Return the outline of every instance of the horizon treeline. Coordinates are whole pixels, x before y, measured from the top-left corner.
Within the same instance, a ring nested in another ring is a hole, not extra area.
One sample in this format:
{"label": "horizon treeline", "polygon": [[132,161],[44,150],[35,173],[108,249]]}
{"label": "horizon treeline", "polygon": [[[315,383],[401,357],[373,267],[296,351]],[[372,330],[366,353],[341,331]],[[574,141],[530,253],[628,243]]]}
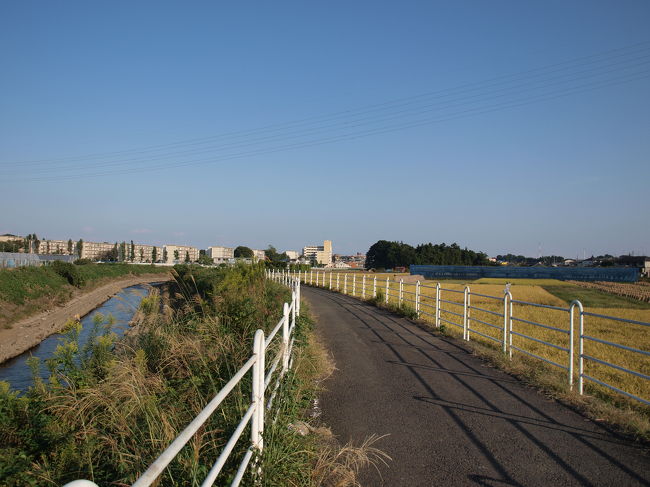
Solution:
{"label": "horizon treeline", "polygon": [[456,243],[450,245],[426,243],[414,247],[402,242],[379,240],[370,247],[366,255],[366,268],[382,268],[407,267],[411,265],[490,265],[487,254],[463,248]]}

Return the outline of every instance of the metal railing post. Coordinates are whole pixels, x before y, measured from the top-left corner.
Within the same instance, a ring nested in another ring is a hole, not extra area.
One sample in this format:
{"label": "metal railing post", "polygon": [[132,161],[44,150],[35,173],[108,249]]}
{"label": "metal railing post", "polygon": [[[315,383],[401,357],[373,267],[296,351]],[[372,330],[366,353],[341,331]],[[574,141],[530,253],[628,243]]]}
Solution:
{"label": "metal railing post", "polygon": [[[282,376],[288,370],[289,360],[289,305],[284,302],[283,311],[282,340]],[[295,324],[295,292],[292,292],[292,303],[294,306],[292,311],[293,317],[293,321]]]}
{"label": "metal railing post", "polygon": [[348,274],[346,273],[344,273],[344,294],[347,294],[347,280]]}
{"label": "metal railing post", "polygon": [[312,285],[313,281],[313,270],[310,269],[310,277],[309,284]]}
{"label": "metal railing post", "polygon": [[300,313],[301,303],[300,304],[301,297],[301,284],[299,279],[296,283],[296,315],[300,317]]}
{"label": "metal railing post", "polygon": [[386,278],[385,295],[385,304],[388,304],[389,302],[389,277]]}
{"label": "metal railing post", "polygon": [[440,293],[441,287],[439,281],[436,285],[436,293],[435,314],[435,325],[438,329],[440,326],[440,299],[441,291]]}
{"label": "metal railing post", "polygon": [[398,295],[398,305],[401,309],[403,302],[403,279],[400,278],[399,284]]}
{"label": "metal railing post", "polygon": [[332,288],[332,273],[330,270],[329,277],[329,289],[331,292]]}
{"label": "metal railing post", "polygon": [[579,386],[578,391],[580,395],[584,395],[584,322],[581,308],[581,318],[579,322],[579,371],[578,380]]}
{"label": "metal railing post", "polygon": [[574,333],[575,329],[574,320],[574,311],[577,306],[580,314],[579,319],[579,331],[580,335],[579,350],[579,358],[580,362],[579,369],[579,392],[582,396],[583,392],[582,374],[583,372],[583,340],[582,338],[584,325],[583,304],[578,300],[573,300],[570,306],[570,317],[569,340],[569,386],[571,391],[573,389],[574,377]]}
{"label": "metal railing post", "polygon": [[376,298],[377,294],[377,278],[375,275],[373,278],[373,298]]}
{"label": "metal railing post", "polygon": [[417,318],[420,318],[420,296],[421,292],[420,285],[420,281],[418,280],[416,281],[415,296],[415,310]]}
{"label": "metal railing post", "polygon": [[356,274],[353,274],[352,293],[353,298],[355,295],[356,297]]}
{"label": "metal railing post", "polygon": [[511,360],[513,355],[512,348],[512,344],[513,340],[512,335],[513,322],[512,318],[513,310],[512,295],[510,295],[509,303],[508,322],[509,322],[508,327],[508,345],[509,357]]}
{"label": "metal railing post", "polygon": [[254,337],[253,351],[257,358],[253,366],[252,375],[252,401],[255,405],[255,411],[252,416],[251,435],[251,443],[253,448],[258,450],[258,454],[262,452],[263,448],[264,414],[265,407],[264,402],[264,385],[265,363],[265,355],[264,332],[261,330],[257,330]]}
{"label": "metal railing post", "polygon": [[469,286],[465,286],[464,293],[464,309],[463,313],[464,337],[466,341],[470,341],[470,290]]}
{"label": "metal railing post", "polygon": [[366,279],[366,275],[364,274],[362,278],[362,299],[366,300],[365,299],[365,295]]}
{"label": "metal railing post", "polygon": [[337,292],[340,292],[340,275],[341,274],[337,273],[336,278],[336,288]]}
{"label": "metal railing post", "polygon": [[504,320],[503,325],[502,348],[502,352],[506,355],[507,349],[508,325],[508,304],[512,297],[509,291],[504,293],[503,304],[503,316]]}

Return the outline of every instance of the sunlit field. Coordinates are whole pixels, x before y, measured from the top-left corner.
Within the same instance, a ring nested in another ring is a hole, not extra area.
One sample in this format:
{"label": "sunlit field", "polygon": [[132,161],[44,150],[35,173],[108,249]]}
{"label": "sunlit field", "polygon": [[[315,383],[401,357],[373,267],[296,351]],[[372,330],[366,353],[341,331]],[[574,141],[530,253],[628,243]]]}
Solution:
{"label": "sunlit field", "polygon": [[[648,304],[604,292],[581,288],[571,283],[549,279],[541,280],[526,279],[512,280],[483,278],[476,281],[441,281],[439,325],[447,333],[463,338],[465,287],[469,288],[468,319],[469,339],[501,350],[503,346],[505,293],[507,282],[512,296],[512,333],[508,335],[508,354],[531,356],[535,367],[545,367],[556,371],[567,385],[569,380],[570,317],[569,306],[574,299],[580,299],[584,307],[584,335],[650,353],[650,327],[592,316],[587,313],[603,315],[650,323],[650,308]],[[359,271],[335,272],[313,272],[312,284],[327,288],[335,290],[360,298],[371,299],[376,294],[386,303],[415,311],[416,283],[403,282],[402,303],[399,302],[399,279],[409,281],[409,274],[381,273],[365,274]],[[650,380],[589,360],[584,360],[584,374],[646,400],[650,400]],[[650,359],[647,355],[584,339],[584,355],[650,376]],[[420,319],[436,325],[436,281],[423,280],[420,284]],[[573,363],[574,390],[578,389],[580,313],[576,305],[574,318]],[[585,392],[624,402],[624,396],[585,378]],[[545,305],[553,308],[541,308],[533,305]],[[504,326],[510,327],[509,320]]]}

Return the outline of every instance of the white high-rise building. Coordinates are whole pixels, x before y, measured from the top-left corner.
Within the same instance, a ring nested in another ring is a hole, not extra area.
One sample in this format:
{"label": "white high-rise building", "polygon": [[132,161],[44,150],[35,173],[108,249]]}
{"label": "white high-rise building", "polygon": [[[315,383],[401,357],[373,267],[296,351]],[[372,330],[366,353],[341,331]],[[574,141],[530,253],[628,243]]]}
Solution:
{"label": "white high-rise building", "polygon": [[329,240],[325,240],[322,246],[307,246],[303,248],[303,256],[307,259],[322,265],[327,265],[331,264],[332,260],[332,242]]}

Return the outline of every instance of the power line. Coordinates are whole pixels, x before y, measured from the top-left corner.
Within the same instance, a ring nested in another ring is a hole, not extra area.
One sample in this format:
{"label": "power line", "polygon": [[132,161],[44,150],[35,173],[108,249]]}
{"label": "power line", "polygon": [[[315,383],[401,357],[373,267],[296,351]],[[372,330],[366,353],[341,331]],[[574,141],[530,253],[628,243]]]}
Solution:
{"label": "power line", "polygon": [[[88,161],[98,159],[103,159],[156,152],[175,147],[182,147],[208,144],[216,140],[234,138],[244,138],[252,135],[275,132],[305,125],[312,125],[335,120],[404,107],[432,97],[437,98],[448,96],[458,93],[469,92],[516,81],[586,65],[604,62],[611,58],[620,58],[645,52],[650,48],[650,42],[641,42],[635,44],[536,68],[517,73],[499,76],[485,80],[463,84],[457,87],[437,90],[392,100],[355,109],[341,111],[326,115],[320,115],[274,125],[268,125],[260,128],[222,134],[201,138],[190,139],[171,143],[126,150],[78,156],[17,162],[7,162],[2,165],[53,165],[58,162]],[[172,156],[175,154],[162,154],[161,156]]]}
{"label": "power line", "polygon": [[[531,97],[485,107],[476,107],[460,111],[443,118],[435,118],[423,119],[400,125],[395,125],[327,138],[319,139],[267,149],[231,154],[216,158],[200,159],[134,168],[118,172],[118,174],[132,174],[147,171],[208,164],[258,155],[268,154],[332,143],[413,128],[502,110],[509,109],[558,98],[628,82],[650,78],[650,71],[641,71],[604,82],[598,82],[578,87],[567,88]],[[117,173],[112,171],[78,174],[67,176],[57,176],[20,179],[24,181],[39,181],[68,180],[89,177],[107,176]]]}

